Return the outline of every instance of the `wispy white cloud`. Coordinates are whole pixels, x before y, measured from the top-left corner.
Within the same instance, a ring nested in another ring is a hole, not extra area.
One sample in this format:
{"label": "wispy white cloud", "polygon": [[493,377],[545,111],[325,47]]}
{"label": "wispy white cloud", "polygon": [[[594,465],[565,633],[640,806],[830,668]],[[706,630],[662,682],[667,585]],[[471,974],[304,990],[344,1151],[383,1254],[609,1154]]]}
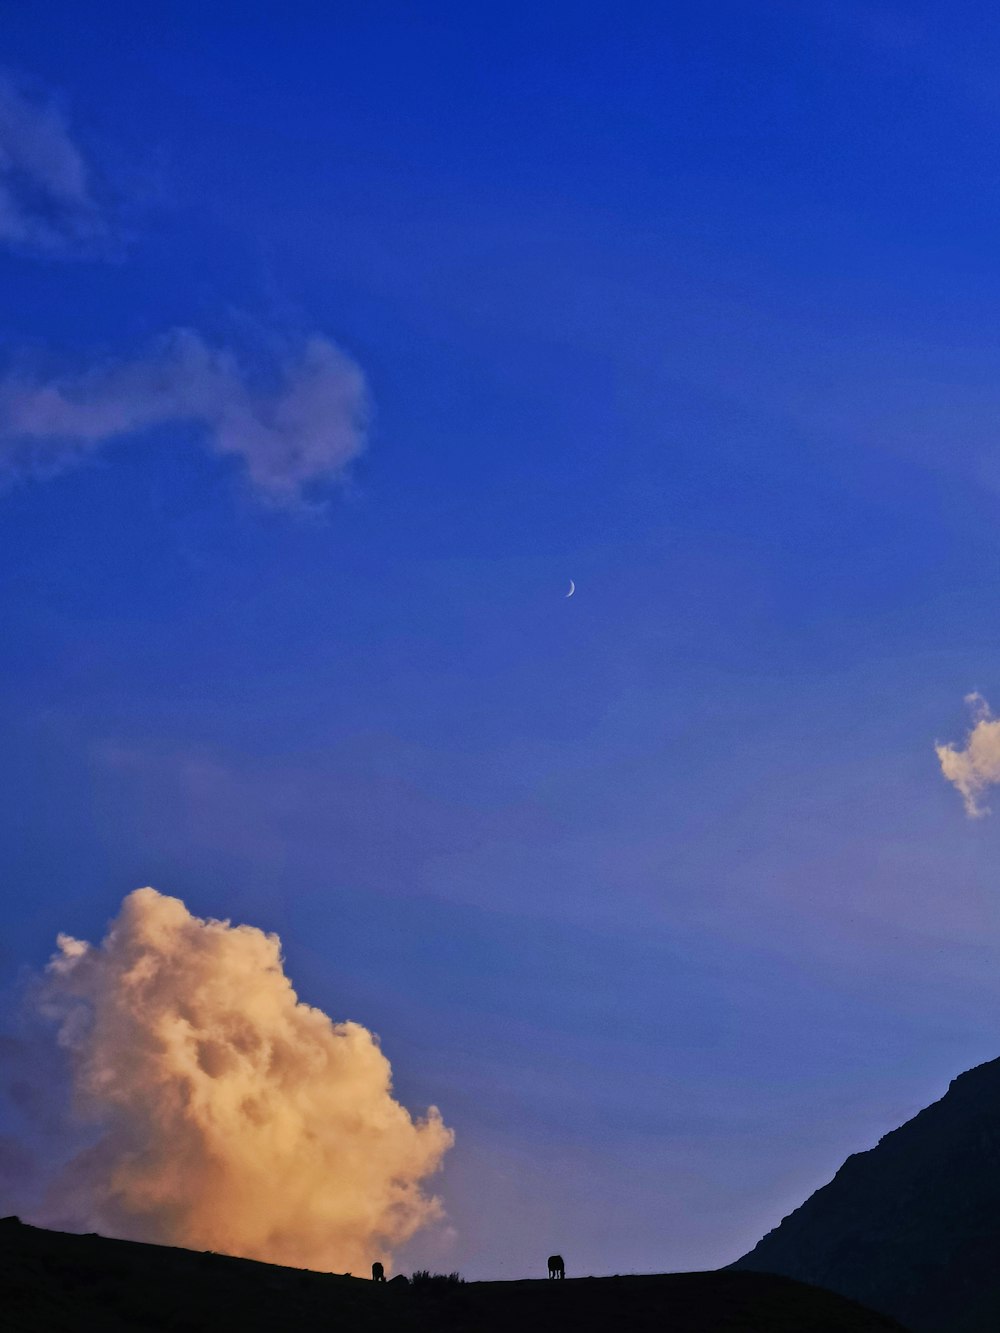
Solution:
{"label": "wispy white cloud", "polygon": [[197,427],[210,451],[239,460],[256,494],[278,505],[300,505],[311,486],[336,479],[364,447],[368,402],[363,374],[352,360],[325,337],[311,336],[294,356],[286,356],[265,380],[249,371],[230,350],[211,346],[194,331],[178,330],[139,358],[105,364],[79,375],[49,378],[15,370],[0,381],[0,472],[12,475],[61,471],[112,442],[170,423]]}
{"label": "wispy white cloud", "polygon": [[965,700],[972,710],[973,724],[967,735],[964,749],[948,744],[935,746],[943,775],[953,784],[962,795],[967,815],[973,819],[989,814],[989,807],[983,804],[983,797],[989,788],[1000,783],[1000,719],[994,717],[987,701],[979,693],[970,693]]}
{"label": "wispy white cloud", "polygon": [[26,96],[10,79],[0,75],[0,244],[52,254],[86,253],[108,236],[108,225],[94,195],[92,171],[68,131],[65,121],[58,108]]}

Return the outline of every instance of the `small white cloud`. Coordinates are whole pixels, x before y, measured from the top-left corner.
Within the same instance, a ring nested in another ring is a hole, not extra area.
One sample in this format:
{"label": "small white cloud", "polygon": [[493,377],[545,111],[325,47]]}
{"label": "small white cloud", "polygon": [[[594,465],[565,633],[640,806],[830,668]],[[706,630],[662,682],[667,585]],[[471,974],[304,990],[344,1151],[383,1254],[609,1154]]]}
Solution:
{"label": "small white cloud", "polygon": [[84,158],[70,136],[61,113],[56,108],[25,96],[9,79],[0,76],[0,244],[52,254],[70,254],[88,250],[107,236],[108,227],[93,194],[92,174]]}
{"label": "small white cloud", "polygon": [[336,479],[363,448],[368,403],[364,378],[358,366],[330,341],[318,335],[308,339],[296,357],[287,358],[264,386],[253,379],[231,351],[211,347],[195,332],[179,329],[141,358],[107,364],[75,376],[45,379],[15,371],[0,382],[0,471],[13,475],[61,471],[113,441],[171,423],[197,426],[211,451],[239,459],[256,493],[274,504],[301,505],[309,486]]}
{"label": "small white cloud", "polygon": [[935,746],[944,777],[952,783],[962,795],[966,811],[970,818],[979,818],[989,813],[989,807],[983,804],[983,798],[989,787],[1000,783],[1000,720],[994,717],[987,701],[979,693],[970,693],[965,700],[972,710],[973,724],[967,735],[964,750],[950,744]]}

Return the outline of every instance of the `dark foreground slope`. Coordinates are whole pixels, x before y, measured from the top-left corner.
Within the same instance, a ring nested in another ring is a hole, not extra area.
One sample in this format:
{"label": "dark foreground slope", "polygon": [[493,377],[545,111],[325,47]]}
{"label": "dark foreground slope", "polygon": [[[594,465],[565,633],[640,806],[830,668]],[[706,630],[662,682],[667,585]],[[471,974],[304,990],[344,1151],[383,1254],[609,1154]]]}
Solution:
{"label": "dark foreground slope", "polygon": [[139,1330],[237,1330],[241,1333],[335,1329],[339,1332],[399,1330],[415,1333],[513,1333],[654,1330],[658,1333],[893,1333],[900,1326],[835,1295],[776,1276],[730,1272],[591,1279],[470,1284],[427,1289],[305,1272],[218,1256],[86,1236],[71,1236],[0,1221],[0,1325],[6,1333],[116,1333]]}
{"label": "dark foreground slope", "polygon": [[834,1290],[893,1315],[917,1333],[996,1333],[1000,1328],[1000,1059],[968,1071],[952,1082],[946,1096],[885,1137],[872,1150],[849,1157],[836,1176],[733,1265],[733,1269],[779,1273]]}

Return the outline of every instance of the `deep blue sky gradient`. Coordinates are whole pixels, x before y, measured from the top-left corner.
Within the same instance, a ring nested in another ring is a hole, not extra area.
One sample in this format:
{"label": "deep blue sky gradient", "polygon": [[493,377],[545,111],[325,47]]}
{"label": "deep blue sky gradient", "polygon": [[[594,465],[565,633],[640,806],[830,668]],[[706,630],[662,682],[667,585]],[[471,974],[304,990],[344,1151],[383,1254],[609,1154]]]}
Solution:
{"label": "deep blue sky gradient", "polygon": [[112,446],[78,469],[0,495],[2,968],[11,1007],[21,967],[42,965],[59,930],[94,939],[127,890],[149,882],[198,911],[277,929],[302,997],[379,1031],[408,1106],[437,1102],[459,1139],[441,1180],[455,1238],[415,1240],[403,1260],[483,1276],[522,1276],[558,1248],[574,1273],[706,1267],[734,1259],[840,1164],[938,1094],[964,1066],[999,1054],[997,824],[969,822],[937,771],[933,741],[960,736],[967,690],[1000,696],[1000,389],[998,385],[1000,24],[980,6],[754,3],[655,5],[125,5],[8,7],[2,62],[60,101],[126,240],[103,262],[0,256],[2,348],[70,361],[130,353],[177,324],[238,345],[321,330],[363,366],[376,407],[369,448],[319,518],[256,507],[190,433],[164,429]]}

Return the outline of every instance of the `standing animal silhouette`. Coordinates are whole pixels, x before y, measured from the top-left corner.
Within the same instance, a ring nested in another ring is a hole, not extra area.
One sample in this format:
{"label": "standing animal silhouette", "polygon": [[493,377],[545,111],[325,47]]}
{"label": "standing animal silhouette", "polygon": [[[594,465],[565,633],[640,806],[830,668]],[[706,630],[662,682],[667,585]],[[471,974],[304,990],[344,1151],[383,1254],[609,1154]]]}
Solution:
{"label": "standing animal silhouette", "polygon": [[384,1269],[383,1264],[377,1261],[372,1264],[372,1278],[373,1282],[385,1282]]}
{"label": "standing animal silhouette", "polygon": [[548,1260],[548,1273],[549,1279],[565,1279],[565,1267],[563,1258],[559,1255],[551,1255]]}

